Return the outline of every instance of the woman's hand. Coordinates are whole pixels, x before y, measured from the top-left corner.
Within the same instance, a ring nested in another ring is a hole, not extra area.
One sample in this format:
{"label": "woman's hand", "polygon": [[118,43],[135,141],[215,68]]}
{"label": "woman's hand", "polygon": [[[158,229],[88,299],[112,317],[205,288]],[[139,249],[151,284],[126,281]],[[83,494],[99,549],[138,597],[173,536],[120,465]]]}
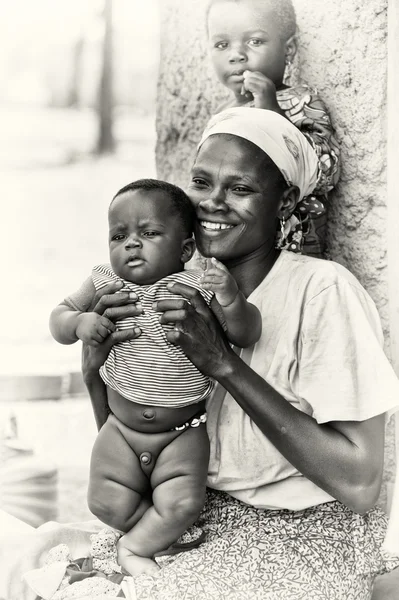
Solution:
{"label": "woman's hand", "polygon": [[168,289],[172,292],[181,295],[182,299],[166,299],[157,302],[154,308],[159,312],[163,313],[160,318],[162,324],[170,323],[174,325],[174,329],[166,334],[168,341],[181,347],[187,356],[201,372],[216,379],[228,366],[230,356],[235,356],[229,345],[225,335],[217,317],[209,308],[198,290],[182,283],[173,283],[168,285]]}
{"label": "woman's hand", "polygon": [[[105,317],[114,323],[117,321],[127,317],[134,317],[142,314],[142,308],[137,296],[132,292],[122,292],[118,291],[123,287],[123,282],[116,282],[108,285],[98,291],[94,297],[90,310]],[[137,337],[141,334],[141,330],[137,326],[136,328],[112,332],[106,339],[95,347],[83,343],[82,360],[82,368],[83,376],[86,382],[91,377],[97,375],[100,368],[104,363],[108,355],[111,348],[114,344],[133,339]]]}

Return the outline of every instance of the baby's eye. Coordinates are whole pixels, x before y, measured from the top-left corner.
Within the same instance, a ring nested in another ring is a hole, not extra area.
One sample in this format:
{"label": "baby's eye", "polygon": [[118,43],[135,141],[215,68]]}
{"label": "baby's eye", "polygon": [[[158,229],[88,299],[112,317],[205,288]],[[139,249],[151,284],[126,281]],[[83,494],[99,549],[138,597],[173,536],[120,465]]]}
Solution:
{"label": "baby's eye", "polygon": [[143,232],[143,236],[146,237],[152,238],[157,236],[160,235],[160,232],[152,230],[148,230]]}
{"label": "baby's eye", "polygon": [[263,40],[262,40],[258,38],[250,38],[252,39],[248,40],[248,44],[252,46],[259,46],[263,44]]}
{"label": "baby's eye", "polygon": [[112,236],[111,240],[114,241],[121,241],[125,239],[126,237],[126,235],[124,234],[116,234]]}
{"label": "baby's eye", "polygon": [[222,50],[226,49],[228,46],[228,42],[224,41],[220,41],[220,42],[215,43],[214,47],[217,49]]}

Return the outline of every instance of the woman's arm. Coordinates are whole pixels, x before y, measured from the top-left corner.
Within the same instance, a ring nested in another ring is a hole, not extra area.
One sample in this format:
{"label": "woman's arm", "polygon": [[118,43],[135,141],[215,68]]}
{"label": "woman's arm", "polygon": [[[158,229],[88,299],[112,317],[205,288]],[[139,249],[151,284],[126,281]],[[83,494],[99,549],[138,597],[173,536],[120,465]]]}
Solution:
{"label": "woman's arm", "polygon": [[348,506],[356,512],[364,513],[374,505],[380,492],[383,465],[384,447],[384,416],[380,415],[361,422],[347,421],[337,421],[319,425],[315,419],[298,410],[287,401],[237,356],[222,359],[223,364],[219,367],[217,379],[234,398],[260,429],[288,461],[292,464],[305,476],[328,493]]}
{"label": "woman's arm", "polygon": [[191,305],[183,301],[175,301],[173,306],[166,301],[159,302],[157,309],[164,312],[163,322],[175,322],[175,329],[168,334],[168,339],[173,343],[179,344],[198,369],[219,381],[287,460],[310,480],[355,511],[363,514],[373,506],[379,494],[382,474],[384,439],[384,417],[380,416],[360,422],[332,422],[319,425],[314,418],[296,409],[232,351],[220,327],[198,293],[181,284],[175,284],[174,291],[190,300]]}

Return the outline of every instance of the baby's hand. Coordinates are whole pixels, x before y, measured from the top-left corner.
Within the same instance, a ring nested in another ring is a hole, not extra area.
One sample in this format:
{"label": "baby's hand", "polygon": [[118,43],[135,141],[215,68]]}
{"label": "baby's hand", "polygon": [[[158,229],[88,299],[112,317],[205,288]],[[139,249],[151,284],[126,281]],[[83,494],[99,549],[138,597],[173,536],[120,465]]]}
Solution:
{"label": "baby's hand", "polygon": [[82,313],[78,318],[78,324],[76,328],[76,336],[81,340],[87,344],[95,347],[102,343],[116,328],[115,324],[107,318],[94,312],[90,312],[86,313]]}
{"label": "baby's hand", "polygon": [[243,83],[242,94],[249,92],[254,96],[255,108],[269,109],[278,112],[282,112],[277,102],[275,85],[272,80],[261,73],[257,71],[251,72],[253,71],[246,70],[243,74],[244,79]]}
{"label": "baby's hand", "polygon": [[211,258],[211,266],[204,273],[201,278],[201,285],[203,289],[207,289],[214,292],[217,300],[222,307],[226,307],[233,303],[239,291],[238,286],[233,276],[229,272],[227,268],[215,258]]}

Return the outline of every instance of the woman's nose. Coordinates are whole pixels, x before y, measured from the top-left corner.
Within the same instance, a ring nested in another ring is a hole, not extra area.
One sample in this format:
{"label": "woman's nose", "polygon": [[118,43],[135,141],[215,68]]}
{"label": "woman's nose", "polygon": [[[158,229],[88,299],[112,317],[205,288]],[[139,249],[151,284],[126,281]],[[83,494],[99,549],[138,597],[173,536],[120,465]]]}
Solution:
{"label": "woman's nose", "polygon": [[209,212],[214,212],[219,211],[226,212],[229,210],[226,201],[226,196],[224,190],[214,190],[208,197],[200,202],[200,206],[205,210]]}

